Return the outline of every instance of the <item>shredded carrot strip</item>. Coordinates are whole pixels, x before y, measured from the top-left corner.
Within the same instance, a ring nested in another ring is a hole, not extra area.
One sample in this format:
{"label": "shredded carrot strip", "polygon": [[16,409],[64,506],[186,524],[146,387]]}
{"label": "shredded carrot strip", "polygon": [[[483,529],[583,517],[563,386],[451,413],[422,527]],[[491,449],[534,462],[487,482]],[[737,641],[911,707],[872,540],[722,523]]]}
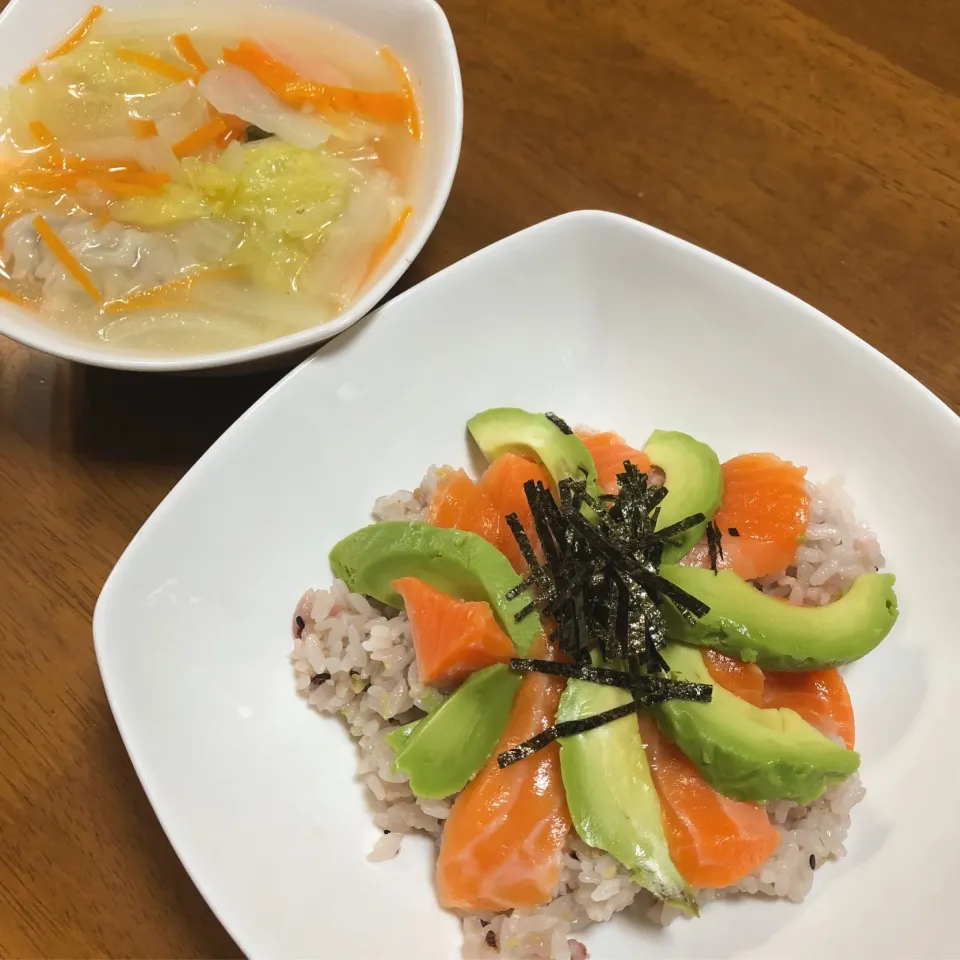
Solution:
{"label": "shredded carrot strip", "polygon": [[412,136],[417,140],[421,139],[422,130],[418,106],[408,71],[395,55],[389,48],[385,47],[380,49],[379,53],[397,74],[400,81],[403,95],[407,102],[408,108],[407,127]]}
{"label": "shredded carrot strip", "polygon": [[399,238],[407,221],[412,213],[412,207],[407,206],[398,217],[387,234],[372,255],[363,283],[371,277]]}
{"label": "shredded carrot strip", "polygon": [[189,35],[185,33],[180,33],[173,36],[173,44],[179,55],[201,75],[207,71],[207,66]]}
{"label": "shredded carrot strip", "polygon": [[195,74],[191,71],[171,63],[159,57],[138,51],[122,48],[114,51],[115,55],[122,60],[139,66],[144,69],[151,71],[175,82],[180,82],[195,79]]}
{"label": "shredded carrot strip", "polygon": [[128,122],[132,133],[135,138],[139,140],[144,140],[153,138],[158,136],[158,131],[156,123],[153,120],[130,117]]}
{"label": "shredded carrot strip", "polygon": [[[43,61],[51,60],[67,53],[79,44],[87,35],[95,22],[103,13],[103,7],[98,4],[92,7],[86,16],[82,19],[59,45],[44,56]],[[19,78],[19,83],[28,83],[39,77],[39,69],[34,66],[22,72]]]}
{"label": "shredded carrot strip", "polygon": [[72,275],[89,295],[98,301],[102,300],[102,296],[93,282],[89,272],[72,254],[56,233],[42,216],[38,215],[33,219],[33,224],[38,234],[56,258],[60,260],[65,269]]}
{"label": "shredded carrot strip", "polygon": [[44,148],[48,151],[49,158],[55,165],[60,166],[63,164],[63,155],[52,134],[48,127],[40,121],[35,120],[30,122],[28,127],[35,140]]}
{"label": "shredded carrot strip", "polygon": [[72,171],[40,170],[29,170],[23,172],[18,179],[17,184],[24,187],[49,191],[70,190],[77,185],[78,175]]}
{"label": "shredded carrot strip", "polygon": [[283,97],[289,102],[299,104],[309,103],[321,110],[358,114],[387,123],[404,123],[409,121],[409,112],[406,99],[402,94],[393,92],[372,92],[337,86],[303,81],[285,85]]}
{"label": "shredded carrot strip", "polygon": [[47,55],[47,60],[61,56],[67,53],[77,46],[87,35],[96,21],[104,12],[103,7],[98,4],[93,6],[87,14],[68,35],[62,43]]}
{"label": "shredded carrot strip", "polygon": [[225,62],[245,69],[275,94],[282,97],[286,86],[301,80],[298,74],[289,67],[274,58],[258,44],[244,39],[235,49],[225,48],[222,53]]}
{"label": "shredded carrot strip", "polygon": [[47,126],[40,121],[36,120],[30,122],[28,126],[32,136],[40,145],[48,148],[54,146],[55,142],[52,134]]}
{"label": "shredded carrot strip", "polygon": [[76,157],[69,157],[64,162],[64,169],[81,173],[88,172],[102,172],[121,173],[144,172],[144,168],[138,160],[130,158],[93,160]]}
{"label": "shredded carrot strip", "polygon": [[230,129],[221,116],[217,115],[173,145],[173,152],[178,159],[198,153],[207,147],[213,145],[224,133]]}
{"label": "shredded carrot strip", "polygon": [[302,79],[298,73],[288,65],[278,60],[261,46],[252,40],[244,39],[238,45],[238,49],[245,54],[259,58],[285,83],[293,82]]}
{"label": "shredded carrot strip", "polygon": [[0,289],[0,299],[6,300],[24,308],[31,309],[33,308],[33,304],[25,298],[9,290],[4,289]]}
{"label": "shredded carrot strip", "polygon": [[166,172],[142,170],[106,162],[85,162],[71,158],[68,169],[58,170],[24,170],[15,182],[23,187],[55,192],[75,189],[81,180],[88,181],[121,195],[137,195],[156,192],[172,179]]}
{"label": "shredded carrot strip", "polygon": [[117,313],[141,309],[161,303],[188,291],[199,281],[236,277],[243,274],[242,269],[237,267],[218,268],[202,269],[175,280],[148,289],[135,292],[123,297],[108,301],[104,306],[107,313]]}

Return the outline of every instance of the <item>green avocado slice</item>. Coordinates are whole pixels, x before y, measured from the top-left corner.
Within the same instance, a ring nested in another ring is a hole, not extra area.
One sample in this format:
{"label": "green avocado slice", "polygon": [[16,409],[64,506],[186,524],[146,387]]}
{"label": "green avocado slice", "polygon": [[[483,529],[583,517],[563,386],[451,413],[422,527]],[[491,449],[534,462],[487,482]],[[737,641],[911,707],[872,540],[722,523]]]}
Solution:
{"label": "green avocado slice", "polygon": [[713,648],[768,669],[802,671],[842,665],[859,659],[874,649],[889,633],[898,618],[897,599],[894,590],[895,577],[891,574],[870,573],[861,575],[846,594],[831,603],[817,607],[802,607],[768,596],[730,570],[715,573],[705,568],[663,565],[660,572],[662,576],[709,606],[710,611],[693,625],[685,621],[671,605],[667,604],[668,634],[673,638],[694,645]]}
{"label": "green avocado slice", "polygon": [[[860,755],[825,737],[791,709],[760,709],[713,683],[713,698],[708,704],[673,699],[651,708],[659,727],[696,766],[705,780],[718,792],[738,800],[760,803],[783,799],[806,805],[821,796],[828,787],[844,780],[859,768]],[[690,682],[714,683],[700,650],[680,644],[668,644],[661,653],[675,677]]]}
{"label": "green avocado slice", "polygon": [[660,530],[697,513],[702,513],[706,518],[704,522],[686,531],[676,538],[676,543],[667,543],[663,553],[663,563],[671,563],[680,559],[698,543],[720,505],[723,494],[723,478],[719,460],[713,449],[683,432],[655,430],[646,443],[645,451],[653,464],[663,470],[668,491],[661,505],[656,529]]}
{"label": "green avocado slice", "polygon": [[464,600],[488,602],[500,625],[513,642],[519,655],[526,655],[541,631],[540,618],[534,614],[517,621],[514,616],[532,600],[527,592],[508,602],[505,595],[522,581],[504,555],[479,535],[458,530],[438,528],[420,521],[390,521],[369,525],[343,539],[331,549],[330,560],[334,575],[345,582],[351,591],[367,595],[392,606],[402,607],[402,600],[392,586],[394,580],[407,576],[417,577],[450,595]]}
{"label": "green avocado slice", "polygon": [[459,792],[480,769],[493,751],[507,723],[515,696],[522,679],[503,664],[497,664],[474,673],[434,712],[414,724],[407,724],[394,730],[386,739],[397,755],[393,768],[409,772],[411,789],[417,797],[440,799]]}
{"label": "green avocado slice", "polygon": [[582,441],[572,433],[566,433],[544,414],[528,412],[518,408],[494,408],[479,413],[469,420],[467,426],[469,432],[486,458],[491,461],[506,453],[512,453],[540,461],[555,483],[568,478],[587,481],[587,493],[598,498],[602,493],[597,481],[597,472],[592,456]]}
{"label": "green avocado slice", "polygon": [[[521,655],[528,653],[542,629],[538,615],[532,614],[517,622],[514,616],[530,602],[529,593],[508,602],[505,594],[521,582],[507,558],[479,535],[417,522],[396,521],[372,524],[343,539],[331,550],[330,561],[334,574],[352,590],[400,608],[403,600],[392,587],[394,579],[413,575],[460,599],[488,602],[499,622]],[[386,739],[396,753],[395,768],[407,771],[412,791],[420,797],[439,798],[458,792],[476,774],[495,747],[505,727],[521,677],[502,665],[495,665],[472,675],[425,718],[397,727]]]}
{"label": "green avocado slice", "polygon": [[[660,806],[635,715],[630,715],[592,730],[559,740],[561,770],[568,804],[575,829],[583,841],[610,854],[631,871],[631,878],[659,898],[694,914],[698,911],[692,892],[671,859],[662,823]],[[581,680],[570,680],[560,700],[556,723],[583,719],[630,702],[631,694],[626,691]]]}

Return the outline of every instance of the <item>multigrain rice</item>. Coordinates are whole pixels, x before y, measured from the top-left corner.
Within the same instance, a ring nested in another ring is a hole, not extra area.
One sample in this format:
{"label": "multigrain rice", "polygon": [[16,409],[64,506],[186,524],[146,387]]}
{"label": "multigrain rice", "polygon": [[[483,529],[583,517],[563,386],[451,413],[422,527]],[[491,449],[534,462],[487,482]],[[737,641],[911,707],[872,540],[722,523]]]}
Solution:
{"label": "multigrain rice", "polygon": [[[391,770],[394,755],[384,739],[392,729],[419,716],[432,693],[419,682],[408,620],[403,613],[381,610],[337,580],[329,589],[307,590],[298,605],[292,658],[297,688],[317,711],[341,714],[359,745],[358,777],[370,791],[376,825],[384,831],[367,858],[376,862],[397,857],[405,834],[422,831],[438,841],[454,798],[427,801],[413,796],[404,773]],[[630,879],[627,871],[611,856],[587,846],[572,832],[553,901],[540,908],[463,917],[464,958],[584,960],[586,951],[574,934],[591,923],[604,921],[628,907],[646,914],[653,923],[668,924],[680,916],[677,910],[659,903]],[[768,804],[768,814],[782,837],[776,852],[757,870],[729,889],[695,891],[700,904],[732,894],[760,894],[801,902],[812,887],[814,873],[824,862],[844,856],[851,809],[865,794],[856,774],[806,807],[783,801]],[[812,504],[806,542],[799,548],[796,564],[759,582],[764,591],[795,604],[820,605],[837,598],[860,574],[882,568],[884,561],[875,536],[853,516],[852,505],[838,478],[819,486],[808,484]],[[419,488],[378,498],[372,511],[376,520],[423,519],[442,468],[431,467]]]}

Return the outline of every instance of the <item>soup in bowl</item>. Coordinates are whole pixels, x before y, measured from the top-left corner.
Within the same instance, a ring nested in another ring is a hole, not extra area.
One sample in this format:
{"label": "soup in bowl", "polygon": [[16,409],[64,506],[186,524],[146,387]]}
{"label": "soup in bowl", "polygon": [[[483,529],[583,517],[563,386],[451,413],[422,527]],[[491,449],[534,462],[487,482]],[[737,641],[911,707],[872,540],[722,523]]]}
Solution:
{"label": "soup in bowl", "polygon": [[[408,62],[402,50],[319,14],[321,3],[273,5],[125,3],[114,9],[94,6],[0,92],[0,305],[9,334],[42,347],[45,334],[79,346],[83,359],[119,366],[199,367],[249,359],[322,340],[358,318],[393,283],[433,226],[448,193],[460,140],[459,76],[453,55],[455,103],[424,103],[421,65]],[[33,339],[9,328],[11,318],[25,318]],[[427,151],[433,136],[444,136],[447,149]]]}

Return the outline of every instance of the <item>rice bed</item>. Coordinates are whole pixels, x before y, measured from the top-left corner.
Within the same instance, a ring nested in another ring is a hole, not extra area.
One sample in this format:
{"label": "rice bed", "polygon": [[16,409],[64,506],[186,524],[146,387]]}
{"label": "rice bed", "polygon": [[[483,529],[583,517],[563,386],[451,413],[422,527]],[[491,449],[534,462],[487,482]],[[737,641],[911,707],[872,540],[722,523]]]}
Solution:
{"label": "rice bed", "polygon": [[[373,796],[375,824],[385,832],[368,856],[371,861],[389,860],[399,854],[404,834],[420,831],[439,841],[453,799],[427,800],[413,796],[404,773],[392,771],[393,753],[384,740],[393,728],[422,715],[421,703],[428,692],[419,680],[407,615],[378,608],[337,580],[329,589],[307,590],[295,611],[306,625],[296,628],[292,657],[297,689],[319,712],[342,715],[359,747],[358,777]],[[588,954],[574,934],[591,923],[605,921],[627,907],[645,912],[653,923],[669,924],[681,914],[659,902],[635,883],[613,857],[586,845],[572,831],[554,899],[542,908],[463,917],[464,958],[583,960]],[[759,894],[801,902],[812,886],[815,871],[826,861],[842,858],[852,808],[865,794],[857,774],[805,807],[784,801],[768,804],[768,814],[782,837],[772,857],[733,888],[695,891],[700,904],[732,894]],[[811,512],[806,541],[798,550],[796,565],[759,583],[763,591],[798,604],[819,605],[837,598],[860,574],[881,568],[884,562],[874,535],[854,518],[851,503],[838,479],[819,486],[809,484]],[[403,491],[378,499],[372,512],[377,520],[423,519],[440,471],[433,466],[415,492]]]}

